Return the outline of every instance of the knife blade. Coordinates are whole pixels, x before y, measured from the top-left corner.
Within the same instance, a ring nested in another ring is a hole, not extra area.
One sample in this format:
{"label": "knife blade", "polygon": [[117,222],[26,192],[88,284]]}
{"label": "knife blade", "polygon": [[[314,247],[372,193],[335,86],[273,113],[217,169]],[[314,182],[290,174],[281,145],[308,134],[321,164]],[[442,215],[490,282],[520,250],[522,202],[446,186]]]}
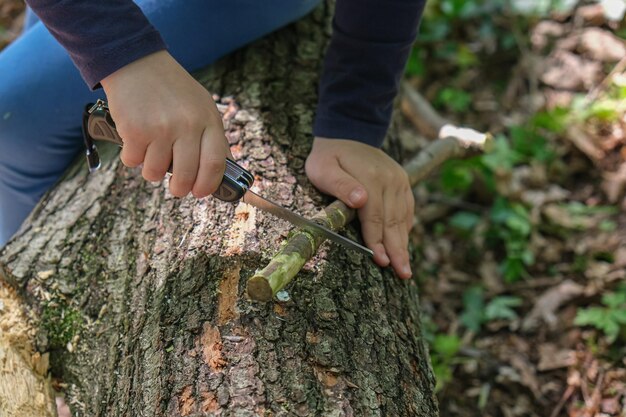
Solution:
{"label": "knife blade", "polygon": [[[221,183],[218,189],[213,195],[222,201],[233,202],[243,199],[243,201],[301,228],[318,232],[327,239],[368,256],[373,257],[374,253],[368,248],[292,211],[281,206],[249,190],[255,178],[251,173],[230,159],[226,159],[226,169]],[[101,140],[108,141],[123,147],[123,141],[117,131],[106,102],[99,99],[95,104],[88,104],[85,109],[83,120],[83,136],[85,141],[87,162],[91,172],[100,168],[100,160],[94,140]],[[171,173],[171,167],[167,172]]]}
{"label": "knife blade", "polygon": [[327,239],[368,256],[373,257],[374,253],[370,249],[327,228],[275,203],[257,194],[250,190],[243,195],[243,201],[256,207],[277,217],[288,221],[292,224],[302,228],[316,231],[320,233]]}

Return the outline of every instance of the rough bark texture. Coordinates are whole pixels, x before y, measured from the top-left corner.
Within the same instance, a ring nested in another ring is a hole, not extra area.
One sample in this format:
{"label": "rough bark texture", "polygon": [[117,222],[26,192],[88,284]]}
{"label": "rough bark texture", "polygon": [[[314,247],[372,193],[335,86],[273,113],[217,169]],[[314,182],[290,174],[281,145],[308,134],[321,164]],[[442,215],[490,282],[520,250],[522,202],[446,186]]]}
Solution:
{"label": "rough bark texture", "polygon": [[[246,205],[230,205],[213,199],[173,198],[162,184],[151,184],[141,179],[140,171],[123,168],[112,147],[102,170],[88,177],[84,163],[78,163],[36,209],[23,228],[0,254],[3,277],[18,288],[41,317],[38,348],[51,353],[51,367],[67,384],[73,416],[264,416],[437,416],[433,377],[421,332],[416,281],[401,281],[361,256],[327,243],[288,288],[290,300],[279,303],[255,304],[244,297],[246,280],[268,262],[288,233],[290,226]],[[310,130],[316,99],[316,88],[324,45],[328,41],[330,7],[322,6],[310,16],[225,59],[197,76],[210,90],[218,94],[234,156],[257,175],[257,191],[305,215],[313,215],[325,201],[307,181],[302,167],[311,144]]]}

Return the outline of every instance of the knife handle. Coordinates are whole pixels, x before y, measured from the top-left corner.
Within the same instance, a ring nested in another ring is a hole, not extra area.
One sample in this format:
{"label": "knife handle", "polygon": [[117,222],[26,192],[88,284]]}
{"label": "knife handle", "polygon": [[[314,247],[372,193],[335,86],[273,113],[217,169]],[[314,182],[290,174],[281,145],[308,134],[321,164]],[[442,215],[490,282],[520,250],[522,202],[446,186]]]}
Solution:
{"label": "knife handle", "polygon": [[[86,155],[89,168],[92,173],[100,167],[100,160],[95,141],[100,140],[111,142],[121,147],[123,146],[123,141],[116,129],[115,123],[110,114],[107,103],[103,100],[99,100],[94,104],[87,104],[83,117],[83,133],[86,149]],[[223,178],[217,190],[213,196],[223,201],[232,202],[240,200],[252,185],[254,181],[253,175],[248,171],[230,159],[226,158],[226,166]],[[172,173],[172,168],[171,164],[167,172]]]}

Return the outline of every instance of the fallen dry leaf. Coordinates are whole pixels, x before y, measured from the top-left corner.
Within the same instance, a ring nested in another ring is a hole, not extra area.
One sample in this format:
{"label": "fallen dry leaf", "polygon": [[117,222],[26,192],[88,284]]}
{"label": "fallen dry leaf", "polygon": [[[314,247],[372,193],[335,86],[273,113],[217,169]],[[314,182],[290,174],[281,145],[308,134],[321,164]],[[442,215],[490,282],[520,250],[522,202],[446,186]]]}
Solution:
{"label": "fallen dry leaf", "polygon": [[543,83],[549,86],[559,89],[585,91],[593,86],[602,79],[602,66],[600,62],[593,61],[585,59],[573,53],[563,50],[555,50],[548,58],[543,61],[544,70],[540,78]]}
{"label": "fallen dry leaf", "polygon": [[597,142],[594,137],[590,136],[579,124],[569,125],[566,131],[565,137],[574,144],[577,148],[591,159],[591,161],[597,164],[605,157],[605,153]]}
{"label": "fallen dry leaf", "polygon": [[534,331],[542,322],[548,325],[552,329],[556,329],[557,321],[556,312],[561,306],[584,292],[584,287],[570,280],[566,280],[555,287],[550,288],[539,297],[530,313],[526,316],[522,322],[522,330],[527,331]]}
{"label": "fallen dry leaf", "polygon": [[565,34],[565,26],[559,23],[551,20],[545,20],[538,23],[532,30],[530,39],[533,47],[536,51],[540,51],[544,49],[552,42],[561,37]]}
{"label": "fallen dry leaf", "polygon": [[590,27],[561,40],[557,44],[557,48],[576,52],[595,61],[610,62],[616,62],[622,59],[626,54],[626,48],[624,41],[614,35],[610,32],[606,30],[594,27]]}
{"label": "fallen dry leaf", "polygon": [[601,187],[610,203],[615,204],[624,196],[626,189],[626,163],[622,163],[617,171],[618,172],[604,172]]}
{"label": "fallen dry leaf", "polygon": [[525,357],[519,354],[513,354],[510,359],[511,364],[519,373],[521,378],[520,382],[529,389],[530,389],[536,399],[542,398],[542,394],[540,390],[540,385],[536,375],[535,368]]}
{"label": "fallen dry leaf", "polygon": [[542,372],[556,369],[565,368],[574,364],[575,360],[574,353],[571,349],[559,349],[558,346],[552,343],[544,343],[539,346],[539,355],[540,359],[536,369]]}
{"label": "fallen dry leaf", "polygon": [[576,18],[577,18],[583,21],[587,24],[592,25],[599,26],[603,25],[606,21],[602,4],[590,4],[578,8],[575,14]]}
{"label": "fallen dry leaf", "polygon": [[601,220],[595,217],[575,215],[565,206],[558,204],[548,204],[542,208],[542,213],[549,222],[553,224],[567,229],[580,230],[587,230],[597,225],[597,223]]}

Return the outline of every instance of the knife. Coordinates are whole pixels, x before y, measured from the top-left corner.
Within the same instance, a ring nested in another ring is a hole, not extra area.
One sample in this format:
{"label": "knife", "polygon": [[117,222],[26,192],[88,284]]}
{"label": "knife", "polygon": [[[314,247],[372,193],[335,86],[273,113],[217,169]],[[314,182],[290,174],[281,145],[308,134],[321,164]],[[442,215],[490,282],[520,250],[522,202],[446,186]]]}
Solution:
{"label": "knife", "polygon": [[[234,202],[242,199],[245,203],[250,204],[279,218],[286,220],[298,227],[318,232],[326,238],[345,247],[369,256],[373,257],[373,251],[321,225],[303,217],[261,196],[250,190],[255,178],[250,172],[233,161],[227,158],[225,172],[221,184],[213,196],[223,201]],[[84,111],[82,127],[88,165],[90,172],[98,170],[101,164],[95,140],[102,140],[123,146],[123,141],[117,132],[115,124],[111,116],[106,102],[100,99],[94,104],[88,104]],[[167,172],[172,173],[171,165]]]}

